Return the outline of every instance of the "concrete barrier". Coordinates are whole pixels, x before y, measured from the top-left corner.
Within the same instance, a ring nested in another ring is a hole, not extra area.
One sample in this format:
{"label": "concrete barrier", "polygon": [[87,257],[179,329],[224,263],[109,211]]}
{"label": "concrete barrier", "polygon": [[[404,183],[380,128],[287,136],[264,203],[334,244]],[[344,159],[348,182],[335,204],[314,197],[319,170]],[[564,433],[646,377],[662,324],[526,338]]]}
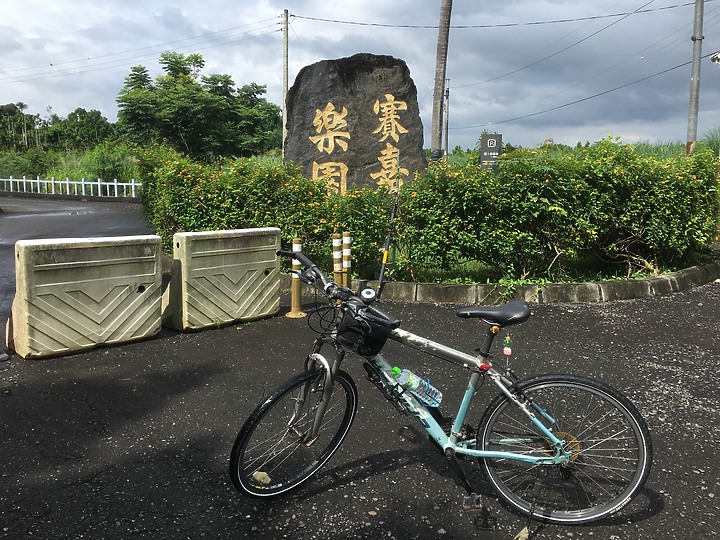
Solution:
{"label": "concrete barrier", "polygon": [[16,243],[16,293],[7,327],[7,345],[24,358],[60,355],[91,348],[101,344],[111,344],[151,337],[161,329],[161,239],[156,235],[125,237],[40,240],[21,240]]}
{"label": "concrete barrier", "polygon": [[179,330],[197,330],[238,321],[248,321],[274,315],[279,311],[280,299],[280,264],[276,252],[280,246],[280,231],[277,227],[220,231],[176,233],[174,237],[174,251],[173,276],[166,294],[164,324]]}

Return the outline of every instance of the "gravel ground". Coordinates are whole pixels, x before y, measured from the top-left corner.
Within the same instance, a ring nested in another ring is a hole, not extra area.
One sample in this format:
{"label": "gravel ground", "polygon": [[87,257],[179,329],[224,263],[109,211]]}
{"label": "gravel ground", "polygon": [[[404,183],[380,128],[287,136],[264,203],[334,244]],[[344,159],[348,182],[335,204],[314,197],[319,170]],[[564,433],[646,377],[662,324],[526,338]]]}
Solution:
{"label": "gravel ground", "polygon": [[[283,538],[306,539],[380,538],[396,539],[455,538],[512,539],[527,523],[498,503],[474,468],[468,470],[489,507],[488,515],[471,515],[460,512],[463,493],[444,462],[410,418],[400,416],[364,378],[359,358],[348,357],[345,367],[358,381],[361,408],[347,440],[319,477],[291,496],[273,502],[246,500],[233,490],[226,473],[228,455],[239,426],[262,396],[301,367],[302,356],[314,337],[304,322],[282,317],[192,334],[165,332],[156,339],[59,358],[29,361],[14,357],[0,364],[0,424],[6,436],[0,443],[0,538]],[[719,438],[717,364],[720,285],[712,284],[672,296],[595,305],[535,306],[533,318],[514,330],[515,370],[526,375],[557,371],[581,373],[605,380],[630,396],[648,420],[655,448],[655,463],[645,489],[633,503],[609,520],[583,527],[531,526],[532,538],[655,539],[717,537],[719,465],[716,456]],[[385,308],[400,317],[407,329],[470,351],[479,344],[482,329],[477,322],[457,319],[453,307],[386,303]],[[428,376],[443,390],[445,409],[457,405],[467,374],[461,369],[390,343],[385,352],[395,363]],[[470,416],[477,422],[492,392],[482,396]]]}
{"label": "gravel ground", "polygon": [[[461,513],[463,491],[413,420],[399,415],[365,379],[359,358],[349,356],[344,367],[357,379],[361,406],[349,437],[321,474],[294,495],[273,502],[247,500],[232,489],[227,473],[227,459],[237,431],[261,397],[300,368],[314,336],[303,321],[281,317],[187,335],[168,331],[151,340],[45,360],[25,360],[13,355],[0,366],[0,539],[44,539],[283,539],[513,539],[528,521],[501,506],[473,466],[467,470],[490,510],[484,516]],[[525,376],[548,372],[574,372],[600,378],[627,394],[647,418],[655,449],[654,467],[645,488],[636,500],[611,519],[583,527],[531,526],[531,538],[654,539],[709,539],[718,537],[718,495],[720,426],[717,355],[720,350],[720,283],[668,296],[603,304],[534,306],[534,317],[513,331],[514,369]],[[147,233],[137,205],[31,200],[3,198],[0,219],[0,314],[8,312],[14,288],[13,247],[16,239],[109,235]],[[453,306],[384,303],[385,309],[401,318],[406,329],[469,351],[479,345],[484,331],[477,322],[455,318]],[[444,392],[443,409],[456,408],[468,375],[463,370],[390,342],[384,351],[392,362],[429,377]],[[476,423],[494,392],[481,394],[470,415]]]}

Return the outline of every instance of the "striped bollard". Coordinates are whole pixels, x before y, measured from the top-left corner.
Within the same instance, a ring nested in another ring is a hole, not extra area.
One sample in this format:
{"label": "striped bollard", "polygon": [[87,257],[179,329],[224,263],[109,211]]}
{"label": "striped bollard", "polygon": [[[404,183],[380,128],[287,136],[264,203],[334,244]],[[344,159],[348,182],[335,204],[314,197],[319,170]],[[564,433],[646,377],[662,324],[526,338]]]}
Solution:
{"label": "striped bollard", "polygon": [[343,266],[343,286],[350,288],[351,286],[351,237],[350,232],[343,232],[342,245],[342,252],[343,258],[342,262]]}
{"label": "striped bollard", "polygon": [[343,263],[342,238],[340,234],[333,234],[332,237],[333,269],[333,280],[339,285],[343,285]]}
{"label": "striped bollard", "polygon": [[[306,316],[306,313],[302,311],[302,298],[301,283],[297,273],[302,269],[300,262],[295,259],[292,260],[291,289],[291,310],[285,316],[289,318],[302,318]],[[292,244],[292,251],[297,252],[302,251],[301,239],[295,237]]]}

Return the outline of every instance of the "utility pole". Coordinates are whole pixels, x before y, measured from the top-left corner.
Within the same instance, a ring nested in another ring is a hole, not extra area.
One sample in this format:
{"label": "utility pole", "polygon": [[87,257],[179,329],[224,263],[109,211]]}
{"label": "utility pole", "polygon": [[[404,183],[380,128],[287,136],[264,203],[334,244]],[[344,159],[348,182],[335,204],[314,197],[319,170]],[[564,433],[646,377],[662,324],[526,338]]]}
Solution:
{"label": "utility pole", "polygon": [[282,129],[282,154],[283,160],[285,153],[285,142],[287,134],[287,104],[288,82],[288,18],[289,16],[288,9],[285,9],[283,15],[283,84]]}
{"label": "utility pole", "polygon": [[691,80],[690,85],[690,98],[686,150],[686,156],[694,154],[697,137],[697,129],[699,102],[700,78],[700,73],[702,54],[703,26],[704,0],[695,0],[694,26],[692,39],[693,43],[693,50]]}
{"label": "utility pole", "polygon": [[452,0],[441,0],[440,17],[438,35],[434,85],[432,114],[431,123],[431,160],[439,160],[442,156],[442,108],[444,93],[444,84],[446,71],[449,36],[450,24],[452,5]]}

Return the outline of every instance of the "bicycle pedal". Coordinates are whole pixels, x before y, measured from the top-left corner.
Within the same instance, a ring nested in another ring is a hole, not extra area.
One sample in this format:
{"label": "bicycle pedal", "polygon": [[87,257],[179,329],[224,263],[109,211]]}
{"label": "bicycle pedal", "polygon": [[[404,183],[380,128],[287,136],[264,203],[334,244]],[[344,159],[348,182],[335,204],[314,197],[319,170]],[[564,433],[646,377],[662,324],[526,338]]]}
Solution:
{"label": "bicycle pedal", "polygon": [[473,493],[467,496],[464,496],[462,506],[462,512],[467,513],[475,513],[482,512],[485,508],[479,495]]}

